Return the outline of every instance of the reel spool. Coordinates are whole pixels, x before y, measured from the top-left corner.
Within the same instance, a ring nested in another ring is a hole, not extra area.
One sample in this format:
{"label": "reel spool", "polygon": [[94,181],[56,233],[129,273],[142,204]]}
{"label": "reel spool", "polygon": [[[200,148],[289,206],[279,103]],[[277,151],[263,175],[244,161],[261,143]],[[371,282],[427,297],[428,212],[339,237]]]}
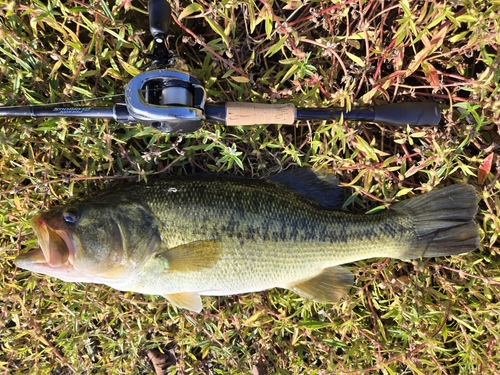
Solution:
{"label": "reel spool", "polygon": [[165,69],[160,69],[139,74],[130,81],[125,90],[125,101],[130,115],[138,122],[155,128],[163,132],[180,133],[193,132],[201,127],[204,119],[204,109],[206,98],[205,89],[197,79],[186,73]]}

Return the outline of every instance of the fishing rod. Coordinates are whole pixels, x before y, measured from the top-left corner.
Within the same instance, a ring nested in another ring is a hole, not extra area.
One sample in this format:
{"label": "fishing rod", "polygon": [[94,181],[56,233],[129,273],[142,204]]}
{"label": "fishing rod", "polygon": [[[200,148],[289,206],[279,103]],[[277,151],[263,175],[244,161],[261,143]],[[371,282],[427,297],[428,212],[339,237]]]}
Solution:
{"label": "fishing rod", "polygon": [[167,0],[150,0],[148,4],[150,31],[154,39],[153,52],[144,55],[151,60],[151,69],[132,78],[125,88],[125,102],[106,107],[63,107],[29,106],[0,107],[0,117],[61,117],[109,119],[128,124],[141,124],[155,128],[162,132],[179,133],[189,133],[198,130],[204,121],[219,123],[230,126],[242,125],[275,124],[293,125],[297,120],[324,120],[339,119],[365,121],[397,126],[437,126],[442,118],[440,106],[434,102],[403,102],[355,109],[348,111],[337,108],[297,108],[292,104],[271,104],[236,102],[213,104],[206,103],[207,95],[204,86],[198,79],[191,75],[183,60],[176,56],[169,50],[167,39],[171,16],[171,8]]}

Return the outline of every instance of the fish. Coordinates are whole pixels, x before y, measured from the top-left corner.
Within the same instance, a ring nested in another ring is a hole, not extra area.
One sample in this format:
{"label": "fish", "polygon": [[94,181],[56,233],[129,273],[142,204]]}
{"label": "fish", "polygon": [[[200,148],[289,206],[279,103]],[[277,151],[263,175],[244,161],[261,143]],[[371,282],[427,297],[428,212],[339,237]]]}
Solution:
{"label": "fish", "polygon": [[288,289],[305,298],[324,303],[335,303],[350,292],[354,282],[354,273],[341,265],[371,258],[392,258],[404,260],[455,255],[473,251],[479,247],[479,230],[474,218],[478,209],[475,188],[468,184],[455,184],[391,204],[389,209],[373,214],[357,214],[342,210],[344,189],[338,183],[307,168],[282,172],[270,178],[260,179],[211,174],[167,178],[147,183],[139,183],[115,188],[38,213],[30,221],[38,238],[39,248],[20,254],[14,262],[18,267],[65,281],[103,284],[121,291],[163,296],[175,306],[197,312],[202,310],[201,296],[221,296],[263,291],[272,288]]}

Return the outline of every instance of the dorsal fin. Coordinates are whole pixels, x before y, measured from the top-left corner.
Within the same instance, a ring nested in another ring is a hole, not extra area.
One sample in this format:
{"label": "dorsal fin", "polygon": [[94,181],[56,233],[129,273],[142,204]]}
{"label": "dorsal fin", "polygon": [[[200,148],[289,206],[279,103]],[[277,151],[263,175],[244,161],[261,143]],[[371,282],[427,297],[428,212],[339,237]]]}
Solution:
{"label": "dorsal fin", "polygon": [[277,182],[315,201],[325,208],[336,210],[340,210],[343,206],[344,200],[343,189],[338,184],[338,179],[331,175],[325,174],[325,176],[321,176],[309,168],[300,168],[300,169],[284,171],[269,178],[272,181]]}

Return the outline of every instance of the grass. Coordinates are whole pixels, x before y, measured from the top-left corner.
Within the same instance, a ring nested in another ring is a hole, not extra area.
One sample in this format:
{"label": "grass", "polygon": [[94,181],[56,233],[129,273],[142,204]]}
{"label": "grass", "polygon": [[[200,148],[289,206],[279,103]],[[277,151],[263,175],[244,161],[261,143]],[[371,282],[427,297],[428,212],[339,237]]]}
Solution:
{"label": "grass", "polygon": [[[170,46],[205,84],[211,99],[219,101],[292,102],[301,107],[347,106],[403,101],[437,100],[447,107],[442,125],[434,128],[399,128],[353,122],[311,121],[300,126],[227,127],[207,124],[193,135],[162,134],[146,128],[99,120],[3,118],[0,129],[0,269],[0,370],[6,374],[153,374],[147,351],[154,348],[175,353],[176,361],[167,371],[172,374],[489,374],[500,372],[500,262],[498,240],[500,233],[499,157],[500,89],[500,22],[498,1],[318,1],[225,0],[214,2],[174,2]],[[481,248],[476,252],[456,257],[410,262],[381,259],[362,261],[348,266],[356,275],[356,288],[350,297],[335,305],[315,304],[283,289],[230,297],[204,298],[205,309],[200,315],[179,310],[158,297],[119,292],[99,285],[66,283],[16,268],[12,262],[18,254],[38,246],[28,220],[38,211],[107,186],[114,179],[146,180],[151,177],[210,171],[256,177],[272,175],[289,166],[308,166],[337,175],[352,194],[346,207],[353,211],[375,210],[384,205],[434,188],[465,181],[474,185],[480,198],[477,221],[481,229]],[[120,101],[126,83],[148,63],[140,54],[150,47],[146,1],[0,1],[0,102],[4,105],[41,104],[77,100],[88,106]]]}

